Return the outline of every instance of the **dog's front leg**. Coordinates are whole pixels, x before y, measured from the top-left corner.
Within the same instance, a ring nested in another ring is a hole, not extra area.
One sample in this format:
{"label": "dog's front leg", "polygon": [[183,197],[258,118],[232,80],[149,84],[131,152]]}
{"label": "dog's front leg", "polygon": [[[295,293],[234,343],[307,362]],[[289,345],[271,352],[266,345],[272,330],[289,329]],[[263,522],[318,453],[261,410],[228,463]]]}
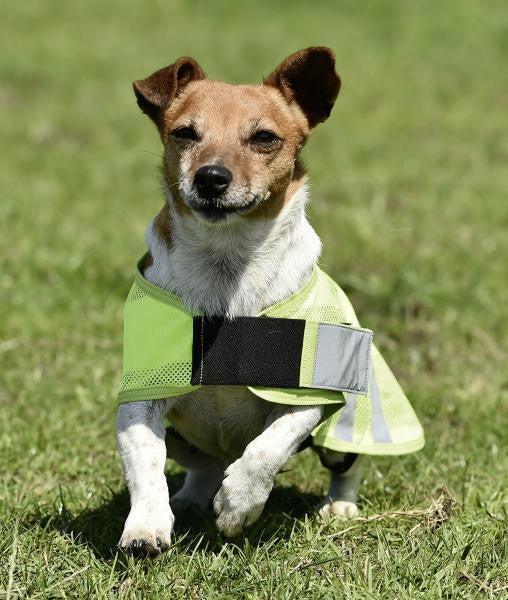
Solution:
{"label": "dog's front leg", "polygon": [[280,404],[271,412],[264,430],[258,437],[248,444],[242,456],[228,467],[225,473],[225,478],[214,500],[214,507],[217,517],[217,526],[225,535],[230,537],[238,534],[243,528],[255,522],[260,515],[272,488],[275,476],[304,439],[310,434],[320,420],[322,412],[322,407],[290,407]]}
{"label": "dog's front leg", "polygon": [[165,431],[163,420],[166,409],[166,401],[143,401],[119,405],[117,416],[117,442],[130,494],[131,507],[120,542],[120,546],[137,553],[156,555],[168,548],[174,521],[174,517],[170,507],[168,490],[164,470],[166,459]]}

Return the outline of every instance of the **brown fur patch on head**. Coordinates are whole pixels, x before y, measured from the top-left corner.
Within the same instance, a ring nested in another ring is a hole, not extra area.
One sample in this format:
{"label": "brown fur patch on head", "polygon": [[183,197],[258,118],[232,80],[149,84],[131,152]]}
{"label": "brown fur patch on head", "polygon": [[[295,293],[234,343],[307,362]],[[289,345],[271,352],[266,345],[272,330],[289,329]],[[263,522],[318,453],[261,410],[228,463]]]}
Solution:
{"label": "brown fur patch on head", "polygon": [[229,170],[233,178],[222,200],[229,207],[248,207],[249,212],[241,212],[242,218],[262,218],[275,217],[305,181],[305,172],[297,157],[313,126],[327,118],[338,93],[340,82],[335,72],[333,52],[325,48],[309,48],[287,58],[268,76],[263,85],[235,85],[204,79],[204,72],[193,59],[185,58],[134,84],[140,107],[156,122],[165,148],[163,173],[179,214],[193,214],[196,194],[193,184],[196,171],[206,165],[218,165]]}
{"label": "brown fur patch on head", "polygon": [[[310,131],[306,119],[298,105],[289,105],[277,89],[267,86],[238,86],[215,81],[203,80],[190,83],[181,95],[165,113],[161,129],[161,135],[165,148],[165,174],[179,211],[185,211],[186,206],[180,195],[178,183],[183,178],[191,185],[196,171],[202,166],[208,164],[219,164],[225,166],[233,175],[232,191],[238,190],[238,196],[244,196],[249,193],[261,195],[260,203],[243,218],[256,218],[276,215],[282,207],[287,196],[286,192],[294,177],[297,156]],[[190,126],[196,131],[198,141],[191,143],[173,138],[170,132]],[[268,146],[252,144],[251,138],[258,131],[271,131],[278,139]],[[299,166],[296,175],[299,182],[302,178],[302,170]]]}
{"label": "brown fur patch on head", "polygon": [[307,181],[307,175],[304,164],[297,158],[296,158],[291,179],[286,189],[281,193],[275,195],[266,201],[257,206],[244,217],[251,219],[268,219],[277,217],[277,216],[294,195]]}

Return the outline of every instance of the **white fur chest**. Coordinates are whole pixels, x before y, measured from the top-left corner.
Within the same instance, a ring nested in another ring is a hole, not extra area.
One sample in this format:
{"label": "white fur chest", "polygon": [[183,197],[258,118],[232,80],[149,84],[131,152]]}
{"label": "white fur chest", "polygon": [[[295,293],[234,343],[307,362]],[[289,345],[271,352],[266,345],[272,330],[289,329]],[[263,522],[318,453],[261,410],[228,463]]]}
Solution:
{"label": "white fur chest", "polygon": [[239,316],[254,316],[265,308],[292,295],[304,284],[309,277],[321,251],[321,242],[305,216],[305,205],[307,201],[307,190],[303,186],[276,218],[256,221],[240,220],[224,226],[205,225],[190,217],[183,217],[172,210],[173,227],[171,248],[158,234],[152,223],[147,231],[147,242],[154,262],[145,272],[146,278],[161,287],[178,294],[190,311],[233,318]]}
{"label": "white fur chest", "polygon": [[[320,254],[321,243],[317,235],[306,219],[304,209],[307,198],[306,188],[301,188],[276,219],[254,222],[243,220],[224,226],[208,226],[172,212],[174,228],[171,232],[172,247],[159,236],[152,223],[147,232],[147,240],[153,263],[145,272],[145,277],[157,285],[178,295],[190,311],[233,318],[239,316],[254,316],[265,308],[290,296],[306,283]],[[169,417],[177,429],[190,442],[208,454],[230,461],[240,456],[248,443],[261,433],[272,406],[252,394],[247,388],[211,386],[169,401]]]}

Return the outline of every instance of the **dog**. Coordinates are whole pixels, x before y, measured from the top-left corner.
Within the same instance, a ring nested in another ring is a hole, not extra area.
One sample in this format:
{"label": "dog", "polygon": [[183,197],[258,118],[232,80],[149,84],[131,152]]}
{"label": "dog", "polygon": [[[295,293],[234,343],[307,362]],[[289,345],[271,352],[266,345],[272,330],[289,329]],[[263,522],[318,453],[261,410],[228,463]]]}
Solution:
{"label": "dog", "polygon": [[[189,311],[233,320],[239,317],[255,317],[266,307],[290,297],[307,283],[321,252],[321,241],[304,214],[308,198],[307,175],[299,155],[312,129],[328,118],[341,87],[332,50],[313,46],[290,55],[259,85],[234,85],[208,79],[196,60],[185,57],[133,84],[138,105],[158,129],[164,149],[161,173],[165,196],[164,205],[147,229],[148,253],[141,267],[145,279],[179,297]],[[213,503],[217,527],[226,537],[234,537],[259,518],[279,471],[321,421],[324,406],[292,406],[267,402],[240,386],[207,385],[182,396],[120,404],[117,415],[117,442],[132,503],[119,545],[130,551],[155,556],[169,547],[175,514],[195,506],[204,511]],[[323,518],[335,515],[351,518],[357,516],[357,492],[362,476],[362,459],[351,460],[350,469],[333,468],[344,464],[344,455],[318,448],[323,464],[332,470],[329,490],[318,509]],[[183,487],[170,499],[164,471],[168,455],[188,470]],[[163,419],[168,415],[175,432],[167,438]]]}

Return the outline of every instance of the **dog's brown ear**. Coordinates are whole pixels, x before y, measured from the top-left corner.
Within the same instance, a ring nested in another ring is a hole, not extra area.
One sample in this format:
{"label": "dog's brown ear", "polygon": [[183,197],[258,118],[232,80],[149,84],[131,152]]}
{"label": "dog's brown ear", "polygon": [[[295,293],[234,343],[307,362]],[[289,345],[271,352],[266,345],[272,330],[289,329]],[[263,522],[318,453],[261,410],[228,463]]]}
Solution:
{"label": "dog's brown ear", "polygon": [[158,125],[160,124],[160,118],[164,111],[171,103],[181,90],[189,83],[194,80],[203,79],[205,74],[197,62],[193,59],[189,57],[183,57],[178,59],[175,63],[167,67],[158,70],[148,77],[142,80],[134,81],[133,86],[138,105],[142,111],[146,114]]}
{"label": "dog's brown ear", "polygon": [[296,102],[305,114],[310,128],[326,120],[330,114],[340,89],[340,79],[335,70],[335,56],[332,50],[325,47],[311,47],[292,54],[287,58],[264,80],[264,84],[278,88],[289,103]]}

